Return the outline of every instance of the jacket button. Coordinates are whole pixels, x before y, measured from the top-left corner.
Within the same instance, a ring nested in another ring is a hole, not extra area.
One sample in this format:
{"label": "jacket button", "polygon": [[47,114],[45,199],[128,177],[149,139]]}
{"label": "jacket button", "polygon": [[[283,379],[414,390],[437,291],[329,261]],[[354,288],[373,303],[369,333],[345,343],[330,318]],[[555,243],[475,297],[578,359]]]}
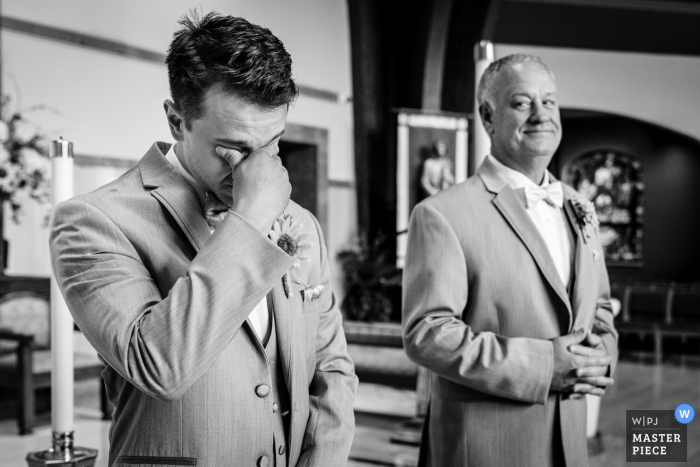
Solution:
{"label": "jacket button", "polygon": [[257,462],[257,467],[268,467],[269,465],[269,458],[266,456],[264,455],[260,457]]}
{"label": "jacket button", "polygon": [[284,455],[286,451],[286,447],[283,445],[279,447],[279,453],[280,455]]}
{"label": "jacket button", "polygon": [[273,403],[272,410],[273,408],[273,413],[276,413],[277,412],[279,407],[277,403]]}
{"label": "jacket button", "polygon": [[270,392],[270,388],[269,386],[265,384],[260,384],[262,385],[258,385],[255,389],[255,392],[258,397],[262,398],[266,397],[269,393]]}

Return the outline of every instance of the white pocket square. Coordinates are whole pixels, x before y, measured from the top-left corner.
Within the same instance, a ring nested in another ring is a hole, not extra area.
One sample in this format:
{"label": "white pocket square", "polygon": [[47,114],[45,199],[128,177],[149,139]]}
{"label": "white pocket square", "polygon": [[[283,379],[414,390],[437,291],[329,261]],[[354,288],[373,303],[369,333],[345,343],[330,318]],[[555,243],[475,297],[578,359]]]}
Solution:
{"label": "white pocket square", "polygon": [[314,301],[319,298],[324,288],[324,285],[318,285],[316,286],[312,286],[305,289],[301,291],[304,304],[305,303],[309,303]]}

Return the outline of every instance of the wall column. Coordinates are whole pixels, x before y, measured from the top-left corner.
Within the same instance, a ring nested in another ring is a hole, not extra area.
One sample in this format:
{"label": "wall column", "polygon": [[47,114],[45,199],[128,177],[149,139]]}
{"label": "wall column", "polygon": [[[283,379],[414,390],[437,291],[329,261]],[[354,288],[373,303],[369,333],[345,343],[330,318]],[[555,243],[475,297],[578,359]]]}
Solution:
{"label": "wall column", "polygon": [[479,112],[479,103],[476,94],[481,77],[488,66],[494,59],[494,53],[493,44],[489,41],[481,41],[475,45],[474,52],[475,69],[474,90],[474,121],[473,130],[474,152],[471,159],[470,170],[470,175],[476,172],[476,171],[490,151],[491,143],[489,137],[484,128]]}

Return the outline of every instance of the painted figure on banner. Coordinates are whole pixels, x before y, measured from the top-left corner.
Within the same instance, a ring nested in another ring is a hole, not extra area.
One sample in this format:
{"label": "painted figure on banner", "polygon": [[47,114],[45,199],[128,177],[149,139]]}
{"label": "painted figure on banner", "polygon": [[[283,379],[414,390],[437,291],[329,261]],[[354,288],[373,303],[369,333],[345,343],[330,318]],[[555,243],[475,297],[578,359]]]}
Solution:
{"label": "painted figure on banner", "polygon": [[561,184],[547,169],[562,135],[555,78],[541,58],[520,54],[507,56],[492,63],[483,74],[477,93],[480,114],[493,148],[473,178],[425,199],[414,208],[409,226],[403,288],[404,343],[409,358],[432,371],[430,399],[419,458],[419,466],[588,466],[585,394],[602,395],[611,384],[617,357],[617,333],[614,328],[609,286],[594,205],[568,185]]}
{"label": "painted figure on banner", "polygon": [[452,163],[448,157],[448,147],[445,141],[441,140],[436,140],[432,145],[429,153],[423,162],[420,183],[423,193],[423,197],[431,196],[454,185],[455,179],[453,173]]}
{"label": "painted figure on banner", "polygon": [[116,409],[110,432],[109,465],[189,465],[342,466],[347,461],[354,430],[353,402],[357,384],[353,363],[348,356],[338,308],[330,283],[328,257],[321,229],[313,215],[290,200],[291,185],[278,153],[278,144],[285,128],[289,106],[299,93],[291,74],[291,58],[278,38],[266,29],[234,16],[193,13],[182,19],[169,48],[166,60],[171,96],[163,105],[174,144],[156,141],[132,170],[96,191],[59,204],[55,211],[50,240],[53,270],[75,321],[103,360],[106,390]]}

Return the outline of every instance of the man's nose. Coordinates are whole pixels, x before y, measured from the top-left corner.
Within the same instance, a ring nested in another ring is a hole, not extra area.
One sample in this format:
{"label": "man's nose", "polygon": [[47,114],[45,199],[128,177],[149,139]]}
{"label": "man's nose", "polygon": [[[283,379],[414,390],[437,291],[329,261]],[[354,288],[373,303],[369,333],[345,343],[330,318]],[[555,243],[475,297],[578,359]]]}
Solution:
{"label": "man's nose", "polygon": [[531,113],[529,119],[530,123],[535,124],[539,124],[548,122],[551,118],[547,110],[542,103],[534,102],[531,106]]}

